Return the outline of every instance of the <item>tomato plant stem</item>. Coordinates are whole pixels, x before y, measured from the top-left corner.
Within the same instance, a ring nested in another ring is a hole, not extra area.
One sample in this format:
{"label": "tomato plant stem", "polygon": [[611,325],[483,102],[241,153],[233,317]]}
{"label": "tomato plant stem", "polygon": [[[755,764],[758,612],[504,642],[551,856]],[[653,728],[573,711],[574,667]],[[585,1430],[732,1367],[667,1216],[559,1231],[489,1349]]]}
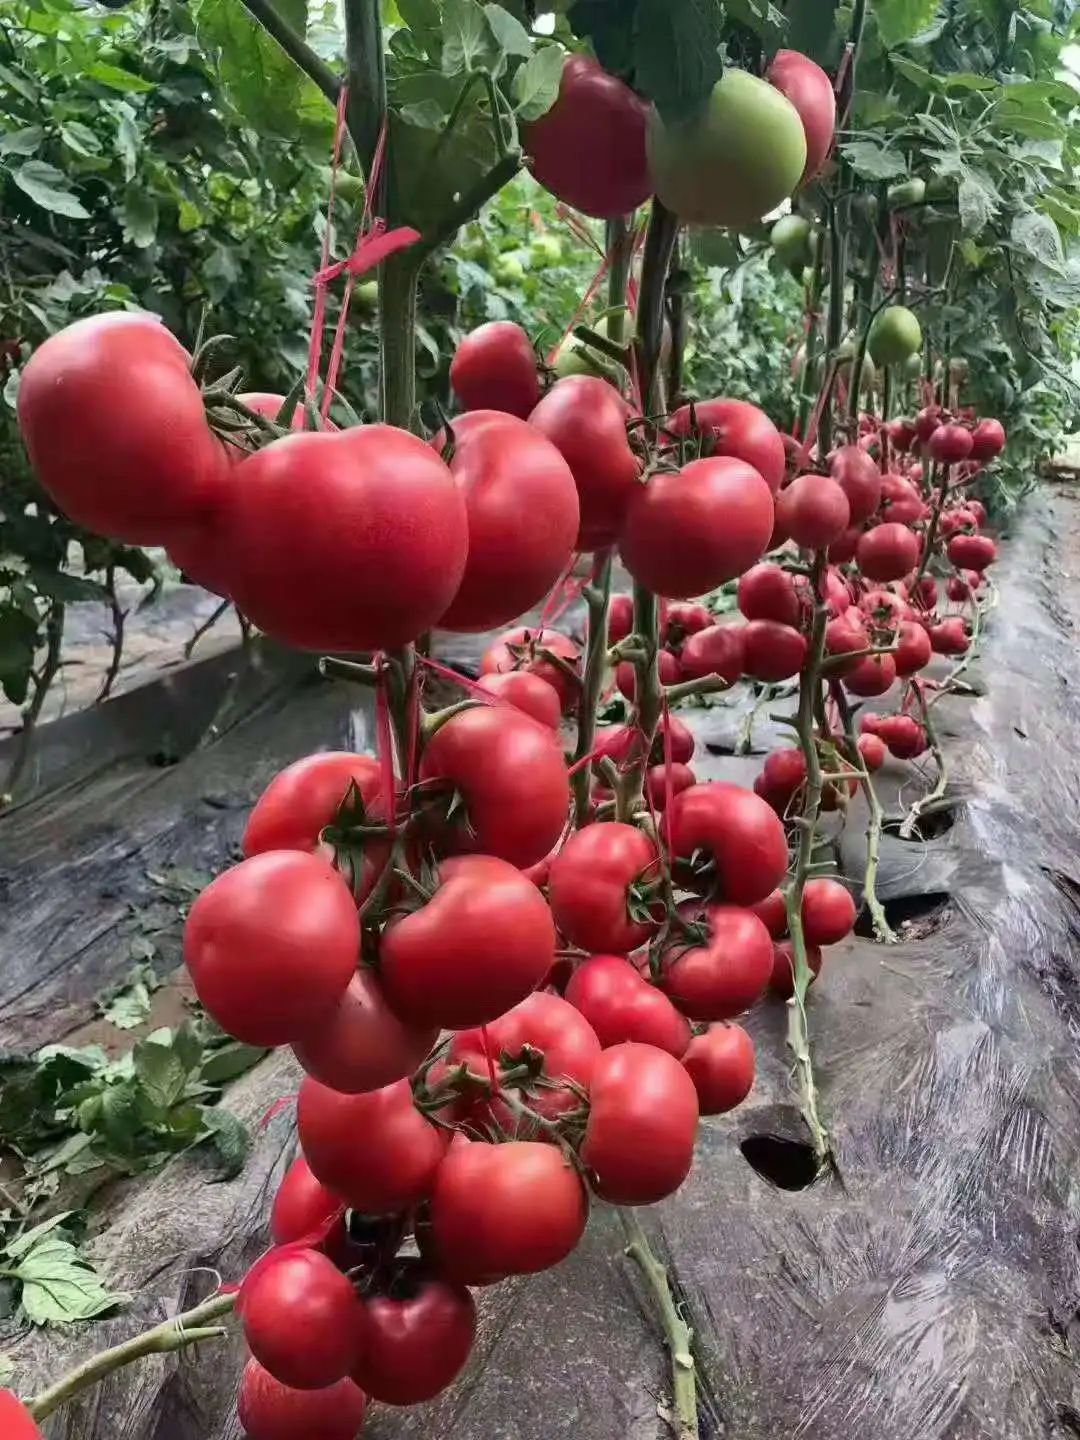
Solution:
{"label": "tomato plant stem", "polygon": [[632,257],[632,238],[627,217],[619,216],[608,221],[606,228],[607,253],[609,262],[608,283],[608,299],[609,313],[606,323],[608,339],[616,346],[621,348],[626,338],[626,295]]}
{"label": "tomato plant stem", "polygon": [[[588,623],[583,681],[578,704],[577,743],[574,757],[575,763],[581,761],[591,753],[595,742],[597,709],[607,666],[607,633],[612,574],[612,553],[609,549],[596,556],[597,566],[592,582],[585,588],[584,595],[587,607]],[[590,765],[585,765],[573,775],[575,828],[581,828],[587,821],[592,778]]]}
{"label": "tomato plant stem", "polygon": [[174,1353],[205,1340],[221,1338],[227,1335],[226,1327],[211,1324],[234,1310],[238,1294],[234,1292],[215,1296],[196,1307],[116,1346],[92,1356],[53,1385],[25,1403],[34,1420],[41,1421],[86,1389],[98,1383],[112,1372],[149,1355]]}
{"label": "tomato plant stem", "polygon": [[884,815],[873,781],[861,758],[850,705],[839,681],[830,681],[830,692],[837,708],[846,742],[849,762],[859,771],[860,781],[868,808],[868,815],[866,835],[867,845],[863,885],[863,899],[869,913],[877,940],[886,944],[896,944],[899,939],[892,929],[876,892],[876,882],[880,859],[880,844]]}
{"label": "tomato plant stem", "polygon": [[678,234],[678,219],[654,197],[647,230],[642,265],[638,313],[637,344],[638,377],[642,407],[647,416],[659,415],[664,412],[663,376],[660,361],[662,346],[665,287],[669,264]]}
{"label": "tomato plant stem", "polygon": [[389,258],[381,265],[379,276],[380,320],[380,412],[385,423],[409,429],[413,426],[415,407],[415,337],[418,267],[414,255],[404,252]]}
{"label": "tomato plant stem", "polygon": [[[346,45],[348,93],[346,116],[348,128],[365,173],[369,174],[386,110],[386,81],[380,0],[343,0]],[[385,201],[383,195],[376,195],[374,213],[383,214],[388,221],[396,222],[392,204]]]}
{"label": "tomato plant stem", "polygon": [[932,789],[924,796],[913,804],[901,825],[899,833],[901,839],[911,839],[923,814],[935,808],[944,797],[948,786],[948,773],[947,762],[931,717],[922,685],[916,680],[911,683],[913,691],[937,770],[937,779]]}
{"label": "tomato plant stem", "polygon": [[17,747],[0,792],[0,808],[9,803],[29,761],[37,726],[48,692],[60,670],[66,609],[63,601],[54,600],[49,607],[46,622],[46,654],[41,667],[33,672],[31,699],[22,713]]}
{"label": "tomato plant stem", "polygon": [[654,1254],[645,1231],[635,1210],[622,1207],[619,1214],[627,1242],[625,1253],[637,1266],[649,1288],[659,1313],[670,1358],[674,1409],[672,1427],[679,1440],[698,1440],[696,1369],[692,1349],[693,1331],[681,1314],[672,1293],[666,1269]]}

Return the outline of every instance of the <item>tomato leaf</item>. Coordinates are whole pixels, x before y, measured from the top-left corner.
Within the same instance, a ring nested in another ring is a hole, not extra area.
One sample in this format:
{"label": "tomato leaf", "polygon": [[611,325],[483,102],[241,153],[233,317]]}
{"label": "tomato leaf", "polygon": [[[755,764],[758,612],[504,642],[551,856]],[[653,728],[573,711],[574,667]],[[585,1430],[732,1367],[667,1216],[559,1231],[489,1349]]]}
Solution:
{"label": "tomato leaf", "polygon": [[785,41],[786,47],[802,52],[821,64],[835,63],[839,56],[840,46],[836,23],[837,0],[800,0],[788,6],[788,29]]}
{"label": "tomato leaf", "polygon": [[41,208],[71,218],[80,219],[89,218],[89,213],[78,198],[68,187],[68,181],[62,171],[42,161],[33,160],[25,163],[11,174],[15,184]]}
{"label": "tomato leaf", "polygon": [[486,63],[493,58],[493,38],[484,11],[476,0],[445,0],[442,23],[443,30],[442,69],[449,76],[486,68]]}
{"label": "tomato leaf", "polygon": [[883,45],[889,50],[912,39],[928,29],[937,11],[937,0],[875,0],[874,9],[879,34]]}
{"label": "tomato leaf", "polygon": [[204,1110],[203,1122],[208,1140],[221,1161],[220,1174],[221,1179],[234,1179],[242,1170],[251,1148],[251,1139],[247,1128],[231,1112],[219,1108]]}
{"label": "tomato leaf", "polygon": [[484,6],[484,12],[491,30],[500,49],[504,55],[511,55],[529,58],[533,53],[533,42],[528,32],[518,19],[500,5],[489,3]]}
{"label": "tomato leaf", "polygon": [[544,46],[536,51],[530,60],[518,70],[514,78],[512,89],[518,116],[525,121],[537,120],[550,109],[558,95],[564,60],[562,49],[556,46]]}
{"label": "tomato leaf", "polygon": [[1027,254],[1049,268],[1064,274],[1065,259],[1060,235],[1056,226],[1050,218],[1031,209],[1022,211],[1013,218],[1010,233],[1011,246]]}
{"label": "tomato leaf", "polygon": [[856,173],[870,179],[879,180],[890,180],[907,174],[907,160],[901,152],[892,150],[874,140],[860,140],[844,143],[841,147],[843,155]]}
{"label": "tomato leaf", "polygon": [[703,109],[723,69],[720,46],[723,36],[724,14],[720,0],[640,0],[635,48],[635,81],[638,88],[655,103],[664,120],[675,121],[689,117]]}
{"label": "tomato leaf", "polygon": [[45,131],[41,126],[32,126],[13,131],[0,137],[0,154],[22,155],[26,156],[36,154],[44,141]]}
{"label": "tomato leaf", "polygon": [[64,1324],[92,1318],[116,1307],[127,1297],[109,1291],[91,1264],[70,1241],[52,1233],[39,1240],[30,1248],[21,1252],[14,1270],[15,1277],[21,1282],[21,1305],[29,1321],[34,1325]]}

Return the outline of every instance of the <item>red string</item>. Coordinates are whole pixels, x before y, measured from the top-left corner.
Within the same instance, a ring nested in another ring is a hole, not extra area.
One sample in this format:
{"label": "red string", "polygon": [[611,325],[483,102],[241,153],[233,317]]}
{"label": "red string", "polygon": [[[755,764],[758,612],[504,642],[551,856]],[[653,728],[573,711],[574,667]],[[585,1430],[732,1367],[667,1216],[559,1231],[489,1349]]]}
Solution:
{"label": "red string", "polygon": [[264,1130],[278,1114],[289,1108],[297,1100],[297,1094],[280,1097],[268,1109],[259,1121],[259,1129]]}
{"label": "red string", "polygon": [[375,660],[377,672],[376,699],[376,721],[377,743],[381,768],[383,797],[385,817],[391,836],[396,832],[396,790],[393,737],[390,721],[387,687],[387,677],[384,658],[379,653]]}
{"label": "red string", "polygon": [[600,288],[610,266],[610,259],[606,255],[602,260],[571,320],[558,341],[550,350],[546,358],[546,363],[550,366],[554,365],[556,358],[568,339],[587,311]]}
{"label": "red string", "polygon": [[488,1069],[490,1083],[493,1096],[498,1093],[499,1088],[494,1061],[491,1053],[491,1049],[486,1025],[480,1026],[481,1038]]}

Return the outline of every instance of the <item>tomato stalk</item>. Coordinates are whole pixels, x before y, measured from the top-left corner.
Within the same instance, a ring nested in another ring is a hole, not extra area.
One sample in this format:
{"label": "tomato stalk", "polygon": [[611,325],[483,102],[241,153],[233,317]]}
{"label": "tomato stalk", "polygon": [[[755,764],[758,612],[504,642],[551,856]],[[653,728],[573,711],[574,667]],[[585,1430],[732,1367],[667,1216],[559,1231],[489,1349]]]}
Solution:
{"label": "tomato stalk", "polygon": [[666,1269],[653,1252],[635,1209],[620,1208],[619,1215],[627,1241],[625,1253],[637,1266],[648,1286],[660,1317],[670,1358],[673,1384],[674,1428],[678,1440],[698,1440],[699,1432],[697,1414],[696,1367],[692,1351],[693,1331],[682,1315],[672,1293]]}
{"label": "tomato stalk", "polygon": [[923,687],[916,678],[910,683],[937,769],[937,779],[932,789],[912,805],[901,825],[899,833],[901,839],[911,839],[922,815],[938,807],[945,795],[949,783],[947,761],[930,714]]}
{"label": "tomato stalk", "polygon": [[804,362],[799,384],[798,419],[798,437],[805,442],[812,405],[813,391],[811,377],[815,373],[822,330],[821,303],[824,291],[824,282],[826,247],[823,239],[817,249],[812,277],[807,295],[806,310],[806,333],[804,339]]}
{"label": "tomato stalk", "polygon": [[[593,579],[584,591],[588,620],[585,660],[578,706],[577,741],[574,757],[575,763],[580,762],[591,753],[595,743],[597,710],[608,662],[607,649],[608,614],[610,601],[612,574],[612,553],[610,549],[596,555],[597,568]],[[591,766],[583,765],[572,777],[574,796],[574,827],[579,828],[587,822],[591,787]]]}
{"label": "tomato stalk", "polygon": [[22,712],[17,748],[4,780],[3,790],[0,794],[0,809],[11,803],[17,785],[29,761],[36,728],[48,693],[60,669],[66,608],[63,601],[52,601],[46,619],[46,653],[41,666],[33,672],[31,699]]}
{"label": "tomato stalk", "polygon": [[116,1346],[92,1356],[25,1404],[34,1420],[41,1421],[85,1390],[97,1384],[112,1372],[147,1356],[174,1353],[206,1340],[224,1338],[229,1332],[224,1326],[211,1324],[236,1309],[237,1292],[215,1295],[198,1306]]}
{"label": "tomato stalk", "polygon": [[846,743],[849,763],[857,770],[868,809],[866,837],[867,845],[863,884],[863,899],[869,913],[877,940],[886,944],[897,944],[898,937],[892,929],[876,892],[876,882],[880,859],[880,841],[883,828],[884,813],[869,771],[862,760],[850,705],[839,681],[830,680],[830,693],[836,706]]}

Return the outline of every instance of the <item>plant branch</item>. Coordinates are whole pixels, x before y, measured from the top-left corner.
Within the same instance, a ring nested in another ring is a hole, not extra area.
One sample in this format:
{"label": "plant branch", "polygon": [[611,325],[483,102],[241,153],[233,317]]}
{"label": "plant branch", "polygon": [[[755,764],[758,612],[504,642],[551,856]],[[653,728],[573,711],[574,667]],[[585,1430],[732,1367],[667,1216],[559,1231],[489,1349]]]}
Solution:
{"label": "plant branch", "polygon": [[681,1314],[672,1293],[666,1269],[656,1257],[635,1209],[621,1208],[619,1214],[627,1242],[625,1253],[636,1265],[649,1288],[660,1318],[670,1359],[674,1410],[673,1427],[678,1440],[698,1440],[699,1432],[697,1415],[696,1368],[692,1350],[693,1331]]}
{"label": "plant branch", "polygon": [[830,693],[837,708],[846,742],[849,762],[861,771],[860,779],[868,809],[866,858],[863,885],[863,898],[870,916],[877,939],[884,944],[895,944],[899,939],[892,929],[876,892],[876,881],[880,858],[880,841],[883,827],[884,815],[874,784],[859,751],[851,708],[842,686],[837,679],[830,682]]}
{"label": "plant branch", "polygon": [[[583,761],[591,752],[595,743],[597,709],[607,666],[607,633],[612,574],[612,553],[610,549],[597,556],[597,570],[593,581],[584,591],[588,614],[588,628],[583,676],[578,705],[577,742],[574,757],[575,763]],[[572,777],[574,796],[574,824],[577,829],[585,824],[588,816],[592,777],[591,766],[585,764]]]}
{"label": "plant branch", "polygon": [[937,806],[945,795],[948,785],[948,773],[947,762],[930,715],[922,685],[916,680],[912,685],[923,724],[938,771],[936,783],[928,793],[912,805],[900,828],[899,834],[901,839],[910,839],[915,832],[919,821],[923,814]]}
{"label": "plant branch", "polygon": [[[386,83],[380,0],[344,0],[344,17],[347,64],[348,96],[346,115],[347,126],[365,174],[369,176],[386,110]],[[379,194],[373,197],[374,213],[383,214],[390,224],[394,222],[393,207],[387,200],[386,167]]]}

